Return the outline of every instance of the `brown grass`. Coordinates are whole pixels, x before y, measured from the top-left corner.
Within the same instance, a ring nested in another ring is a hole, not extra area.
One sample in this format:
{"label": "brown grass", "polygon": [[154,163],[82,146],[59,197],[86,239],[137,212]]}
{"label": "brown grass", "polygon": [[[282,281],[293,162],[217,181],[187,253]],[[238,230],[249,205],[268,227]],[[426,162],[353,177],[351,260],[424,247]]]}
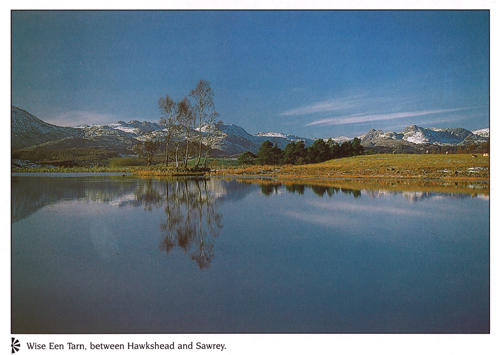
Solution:
{"label": "brown grass", "polygon": [[255,176],[278,177],[329,177],[350,178],[354,177],[373,178],[432,179],[489,179],[489,157],[478,156],[473,158],[471,154],[382,154],[376,155],[359,156],[332,160],[323,163],[306,165],[264,166],[254,166],[238,168],[227,168],[214,171],[211,175],[220,176]]}

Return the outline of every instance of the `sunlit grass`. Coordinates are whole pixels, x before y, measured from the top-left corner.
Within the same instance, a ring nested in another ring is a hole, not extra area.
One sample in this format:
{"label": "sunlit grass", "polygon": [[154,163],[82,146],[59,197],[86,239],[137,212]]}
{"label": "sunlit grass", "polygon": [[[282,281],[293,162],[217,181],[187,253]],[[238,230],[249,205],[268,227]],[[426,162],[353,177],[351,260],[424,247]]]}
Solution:
{"label": "sunlit grass", "polygon": [[275,176],[288,177],[350,177],[383,178],[388,177],[429,179],[430,178],[476,178],[489,179],[489,157],[478,156],[474,157],[470,154],[380,154],[374,155],[358,156],[332,160],[318,164],[274,166],[253,166],[221,169],[216,175]]}

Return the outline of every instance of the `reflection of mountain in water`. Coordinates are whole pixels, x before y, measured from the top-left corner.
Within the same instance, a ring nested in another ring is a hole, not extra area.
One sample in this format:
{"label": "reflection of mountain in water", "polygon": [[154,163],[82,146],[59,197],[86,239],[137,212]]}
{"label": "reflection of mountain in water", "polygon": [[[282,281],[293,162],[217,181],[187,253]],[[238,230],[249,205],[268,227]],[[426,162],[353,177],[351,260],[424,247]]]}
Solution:
{"label": "reflection of mountain in water", "polygon": [[386,195],[400,195],[409,201],[413,203],[420,201],[428,200],[449,199],[466,199],[475,197],[479,197],[479,195],[464,194],[458,193],[455,194],[451,193],[442,193],[414,191],[408,191],[398,192],[382,190],[378,191],[374,190],[363,190],[367,195],[374,198],[380,197]]}
{"label": "reflection of mountain in water", "polygon": [[135,182],[127,179],[106,178],[93,176],[76,178],[68,177],[12,176],[12,221],[14,222],[27,217],[46,205],[53,204],[63,200],[82,200],[97,201],[109,203],[117,199],[121,196],[134,192]]}

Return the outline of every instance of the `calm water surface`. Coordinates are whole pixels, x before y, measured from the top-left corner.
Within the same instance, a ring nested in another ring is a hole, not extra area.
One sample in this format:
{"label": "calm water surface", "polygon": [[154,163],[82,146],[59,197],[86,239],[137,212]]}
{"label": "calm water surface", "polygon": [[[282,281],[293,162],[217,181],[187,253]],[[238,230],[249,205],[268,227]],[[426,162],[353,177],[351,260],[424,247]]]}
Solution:
{"label": "calm water surface", "polygon": [[12,181],[12,333],[370,333],[489,333],[489,197],[483,194],[397,191],[382,189],[355,189],[344,187],[294,183],[223,180],[149,180],[126,176],[13,176]]}

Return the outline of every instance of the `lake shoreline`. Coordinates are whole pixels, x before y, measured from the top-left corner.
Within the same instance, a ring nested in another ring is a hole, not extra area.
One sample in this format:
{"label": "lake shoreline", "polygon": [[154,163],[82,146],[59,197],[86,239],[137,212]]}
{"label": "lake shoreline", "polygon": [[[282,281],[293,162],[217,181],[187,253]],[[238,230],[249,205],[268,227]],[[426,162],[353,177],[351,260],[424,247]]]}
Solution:
{"label": "lake shoreline", "polygon": [[489,156],[475,156],[468,154],[424,154],[420,155],[414,154],[379,154],[377,155],[364,155],[332,160],[324,163],[301,165],[255,165],[247,166],[209,165],[209,169],[200,169],[194,168],[180,169],[162,166],[120,167],[81,167],[65,168],[47,167],[25,168],[13,168],[12,173],[34,172],[39,173],[45,172],[50,173],[65,172],[80,173],[129,173],[139,176],[178,176],[235,177],[303,178],[370,179],[406,179],[469,180],[489,180]]}
{"label": "lake shoreline", "polygon": [[489,182],[489,177],[462,176],[456,177],[444,175],[442,176],[413,176],[391,175],[367,175],[327,174],[323,175],[319,174],[315,175],[272,174],[264,173],[251,174],[227,172],[228,171],[212,171],[209,173],[182,173],[160,172],[153,171],[147,172],[142,171],[138,173],[128,170],[107,172],[102,170],[96,171],[82,171],[74,170],[62,171],[58,169],[45,169],[41,172],[40,169],[25,169],[21,170],[12,170],[11,176],[15,176],[39,174],[93,174],[116,176],[123,175],[129,176],[158,177],[205,177],[228,178],[267,178],[290,179],[326,179],[339,180],[344,179],[375,180],[382,179],[389,180],[393,179],[404,180],[438,180],[461,181],[480,181]]}

